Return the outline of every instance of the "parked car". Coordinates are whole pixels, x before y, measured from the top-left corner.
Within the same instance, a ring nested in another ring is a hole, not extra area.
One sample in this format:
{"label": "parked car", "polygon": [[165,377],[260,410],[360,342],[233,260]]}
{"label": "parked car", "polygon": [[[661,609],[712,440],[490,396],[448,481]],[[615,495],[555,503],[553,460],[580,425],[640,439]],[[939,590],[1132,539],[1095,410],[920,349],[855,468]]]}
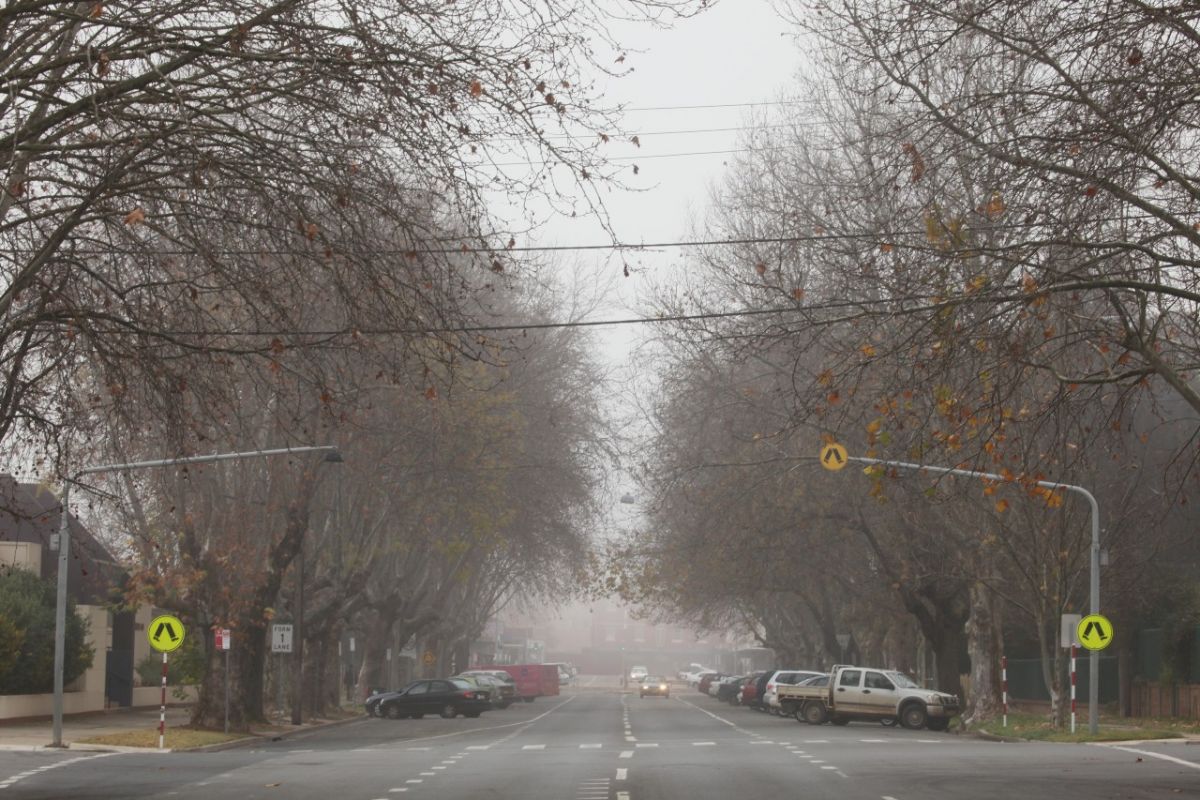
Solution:
{"label": "parked car", "polygon": [[706,669],[703,665],[693,662],[682,668],[677,674],[677,678],[682,681],[688,682],[691,675]]}
{"label": "parked car", "polygon": [[697,690],[701,693],[708,694],[708,688],[711,682],[716,679],[722,677],[721,673],[713,671],[700,673],[696,686]]}
{"label": "parked car", "polygon": [[[782,685],[794,685],[806,679],[820,676],[824,674],[813,670],[778,670],[768,679],[763,699],[765,710],[776,715],[783,715],[786,711],[781,707],[777,688]],[[791,717],[793,710],[786,710],[787,715]]]}
{"label": "parked car", "polygon": [[698,684],[700,679],[703,675],[716,672],[717,671],[697,664],[689,665],[694,669],[680,673],[680,679],[684,681],[690,686],[694,687]]}
{"label": "parked car", "polygon": [[473,681],[481,688],[489,691],[493,707],[504,710],[516,700],[516,685],[508,674],[482,671],[468,671],[452,677]]}
{"label": "parked car", "polygon": [[731,698],[735,698],[742,687],[745,677],[739,675],[726,677],[717,683],[717,690],[714,696],[720,701],[725,702],[731,702]]}
{"label": "parked car", "polygon": [[639,685],[639,696],[643,698],[648,695],[662,696],[663,697],[670,698],[670,691],[669,684],[665,676],[650,676],[648,675],[643,677]]}
{"label": "parked car", "polygon": [[649,674],[647,668],[644,666],[632,666],[629,671],[629,677],[631,681],[636,682],[645,680]]}
{"label": "parked car", "polygon": [[731,704],[743,705],[752,707],[757,700],[757,683],[759,679],[764,673],[763,671],[757,671],[746,676],[736,697],[736,701],[730,700]]}
{"label": "parked car", "polygon": [[466,680],[457,678],[414,681],[398,691],[375,694],[366,700],[366,712],[371,716],[386,717],[390,719],[420,718],[429,713],[437,713],[447,719],[462,715],[468,717],[478,717],[482,712],[491,708],[489,692]]}
{"label": "parked car", "polygon": [[961,710],[957,696],[922,688],[908,676],[898,671],[847,666],[836,666],[824,687],[796,686],[782,686],[780,700],[797,706],[797,718],[812,724],[821,724],[826,721],[842,725],[854,720],[898,720],[904,727],[915,730],[925,727],[935,731],[947,731],[950,719]]}
{"label": "parked car", "polygon": [[766,687],[767,683],[776,670],[767,670],[758,675],[750,692],[750,701],[743,704],[755,710],[762,711],[766,711],[765,699]]}
{"label": "parked car", "polygon": [[558,672],[558,680],[560,686],[566,686],[570,685],[573,675],[571,665],[565,662],[547,662],[547,664],[555,666]]}

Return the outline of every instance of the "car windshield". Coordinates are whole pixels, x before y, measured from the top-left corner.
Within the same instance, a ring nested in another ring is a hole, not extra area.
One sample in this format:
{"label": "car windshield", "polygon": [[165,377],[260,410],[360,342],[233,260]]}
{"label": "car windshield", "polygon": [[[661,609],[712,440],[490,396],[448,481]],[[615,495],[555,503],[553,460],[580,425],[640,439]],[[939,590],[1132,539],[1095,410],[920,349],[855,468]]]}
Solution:
{"label": "car windshield", "polygon": [[898,687],[908,689],[921,688],[918,684],[902,672],[892,671],[885,673]]}
{"label": "car windshield", "polygon": [[658,676],[648,676],[642,680],[645,684],[659,683],[665,683],[665,678]]}
{"label": "car windshield", "polygon": [[449,682],[458,688],[465,689],[477,688],[476,684],[465,678],[458,677],[454,678],[450,678]]}

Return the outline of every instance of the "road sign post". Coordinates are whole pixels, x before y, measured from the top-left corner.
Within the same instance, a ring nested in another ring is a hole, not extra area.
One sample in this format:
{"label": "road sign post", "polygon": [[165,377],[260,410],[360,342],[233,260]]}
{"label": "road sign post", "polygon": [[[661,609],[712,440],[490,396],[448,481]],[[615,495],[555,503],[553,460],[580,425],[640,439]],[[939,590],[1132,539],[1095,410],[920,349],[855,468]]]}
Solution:
{"label": "road sign post", "polygon": [[[1088,502],[1091,514],[1091,532],[1089,598],[1090,616],[1100,616],[1100,547],[1099,508],[1097,500],[1091,492],[1082,486],[1043,480],[1030,482],[1041,488],[1070,491],[1080,495]],[[1012,481],[1013,477],[980,471],[866,457],[844,455],[843,461],[852,461],[869,465],[966,477],[982,478],[1003,483]],[[1090,654],[1089,675],[1089,732],[1094,735],[1098,733],[1099,656],[1099,649],[1093,649]],[[826,466],[825,458],[833,444],[846,451],[835,443],[830,442],[823,447],[818,458],[827,469],[836,470],[841,467]]]}
{"label": "road sign post", "polygon": [[168,653],[178,649],[183,643],[186,631],[181,621],[173,615],[160,615],[152,620],[147,630],[147,637],[151,646],[162,653],[161,689],[159,735],[158,749],[163,751],[165,739],[165,719],[168,672]]}
{"label": "road sign post", "polygon": [[216,649],[224,651],[224,692],[225,696],[224,709],[224,732],[229,733],[230,682],[229,662],[231,645],[231,630],[227,628],[219,628],[214,631]]}

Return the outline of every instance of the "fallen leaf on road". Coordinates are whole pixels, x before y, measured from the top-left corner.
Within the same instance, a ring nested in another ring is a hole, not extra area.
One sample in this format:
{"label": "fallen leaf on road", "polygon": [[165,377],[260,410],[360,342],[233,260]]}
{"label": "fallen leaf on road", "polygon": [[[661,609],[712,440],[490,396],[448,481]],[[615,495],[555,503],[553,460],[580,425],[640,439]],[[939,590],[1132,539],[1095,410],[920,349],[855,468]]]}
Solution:
{"label": "fallen leaf on road", "polygon": [[275,783],[271,783],[263,785],[267,788],[272,788],[280,786],[281,785],[280,781]]}

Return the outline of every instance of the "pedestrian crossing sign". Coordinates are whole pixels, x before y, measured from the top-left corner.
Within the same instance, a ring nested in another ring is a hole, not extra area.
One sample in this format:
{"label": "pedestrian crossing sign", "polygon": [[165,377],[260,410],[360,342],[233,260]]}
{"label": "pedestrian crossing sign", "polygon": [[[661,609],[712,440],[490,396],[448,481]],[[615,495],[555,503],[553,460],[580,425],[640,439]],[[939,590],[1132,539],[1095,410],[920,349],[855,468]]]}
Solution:
{"label": "pedestrian crossing sign", "polygon": [[1105,616],[1097,614],[1091,614],[1081,618],[1077,627],[1077,637],[1080,644],[1086,649],[1093,651],[1103,650],[1111,643],[1114,631],[1112,624]]}
{"label": "pedestrian crossing sign", "polygon": [[147,629],[147,634],[150,645],[159,652],[171,652],[179,648],[183,643],[185,632],[182,622],[176,617],[172,615],[160,615],[152,620]]}

